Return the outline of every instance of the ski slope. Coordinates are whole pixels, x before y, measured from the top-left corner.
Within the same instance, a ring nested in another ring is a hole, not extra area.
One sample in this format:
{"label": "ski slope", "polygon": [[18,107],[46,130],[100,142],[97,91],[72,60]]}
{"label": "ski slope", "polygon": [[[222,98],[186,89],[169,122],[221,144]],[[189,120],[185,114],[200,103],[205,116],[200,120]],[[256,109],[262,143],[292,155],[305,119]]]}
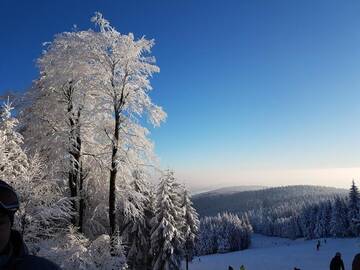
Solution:
{"label": "ski slope", "polygon": [[245,266],[246,270],[259,270],[263,269],[274,270],[292,270],[296,267],[302,270],[325,270],[329,269],[330,261],[337,251],[341,252],[345,265],[345,269],[351,269],[351,265],[354,255],[360,251],[360,239],[355,238],[347,239],[328,239],[326,244],[322,240],[322,245],[319,251],[316,251],[316,246],[317,240],[306,241],[301,239],[293,241],[287,239],[254,235],[253,238],[253,243],[250,249],[242,251],[223,254],[219,254],[197,257],[194,260],[189,266],[189,270],[228,270],[229,265],[233,266],[234,270],[239,270],[241,263]]}

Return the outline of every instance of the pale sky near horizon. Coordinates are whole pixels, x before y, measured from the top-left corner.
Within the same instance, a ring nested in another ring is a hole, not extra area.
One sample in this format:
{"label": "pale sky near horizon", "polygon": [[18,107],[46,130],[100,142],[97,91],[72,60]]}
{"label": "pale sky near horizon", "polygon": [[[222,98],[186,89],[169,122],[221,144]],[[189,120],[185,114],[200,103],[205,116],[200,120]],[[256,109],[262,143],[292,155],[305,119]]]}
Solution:
{"label": "pale sky near horizon", "polygon": [[310,169],[258,169],[251,170],[237,170],[235,169],[226,171],[215,169],[206,172],[206,181],[204,181],[204,170],[179,170],[177,176],[182,179],[182,183],[191,188],[193,192],[207,191],[223,187],[240,186],[244,185],[245,186],[251,185],[255,186],[272,187],[292,185],[316,185],[349,189],[353,179],[359,186],[360,182],[359,179],[354,177],[360,175],[360,168],[332,168]]}
{"label": "pale sky near horizon", "polygon": [[2,0],[0,4],[2,15],[2,25],[0,29],[0,95],[10,89],[25,90],[37,76],[35,60],[41,53],[43,42],[52,40],[55,33],[71,30],[75,23],[79,29],[88,29],[91,25],[90,18],[95,11],[100,11],[121,32],[133,32],[138,37],[144,35],[156,41],[153,53],[161,70],[151,81],[154,89],[151,95],[155,102],[164,107],[168,115],[167,122],[158,129],[150,129],[162,167],[174,169],[178,177],[195,189],[205,188],[210,186],[259,185],[271,186],[297,184],[310,184],[343,187],[348,188],[352,179],[360,179],[360,15],[360,1],[321,0],[317,1],[273,0],[227,0],[167,1],[163,0],[105,1],[48,1]]}

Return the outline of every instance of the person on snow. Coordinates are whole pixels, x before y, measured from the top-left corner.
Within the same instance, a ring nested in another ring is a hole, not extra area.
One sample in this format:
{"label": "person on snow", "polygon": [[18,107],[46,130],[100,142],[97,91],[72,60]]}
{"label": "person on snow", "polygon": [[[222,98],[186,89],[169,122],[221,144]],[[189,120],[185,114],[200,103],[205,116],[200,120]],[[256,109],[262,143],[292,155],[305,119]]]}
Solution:
{"label": "person on snow", "polygon": [[14,189],[4,181],[0,180],[0,270],[33,270],[37,269],[48,270],[60,270],[60,268],[49,260],[28,254],[28,250],[19,232],[12,229],[15,213],[19,208],[19,202],[18,197]]}
{"label": "person on snow", "polygon": [[321,244],[320,240],[318,240],[316,248],[317,248],[317,251],[319,251]]}
{"label": "person on snow", "polygon": [[330,266],[330,270],[345,270],[344,264],[342,259],[341,257],[341,253],[339,252],[338,251],[331,261]]}
{"label": "person on snow", "polygon": [[352,265],[352,270],[360,270],[360,253],[359,253],[357,254],[356,254],[353,260]]}

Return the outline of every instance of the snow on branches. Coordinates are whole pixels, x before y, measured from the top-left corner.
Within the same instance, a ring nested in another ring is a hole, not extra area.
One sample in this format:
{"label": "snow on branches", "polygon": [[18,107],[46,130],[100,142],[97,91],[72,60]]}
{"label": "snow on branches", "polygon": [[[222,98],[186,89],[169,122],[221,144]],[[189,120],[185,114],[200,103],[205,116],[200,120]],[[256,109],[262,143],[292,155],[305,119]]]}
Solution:
{"label": "snow on branches", "polygon": [[168,171],[164,173],[155,194],[150,183],[149,168],[157,167],[153,144],[149,137],[151,128],[158,127],[167,118],[164,110],[153,102],[150,96],[152,89],[150,78],[160,71],[151,52],[155,42],[144,37],[137,38],[131,33],[121,34],[98,11],[91,20],[100,29],[78,30],[57,34],[52,42],[47,42],[38,60],[39,76],[25,96],[27,103],[17,111],[21,125],[21,134],[15,130],[19,121],[11,115],[11,103],[5,104],[0,113],[0,176],[11,182],[19,192],[22,205],[15,225],[23,234],[32,251],[54,260],[65,269],[125,269],[128,265],[130,269],[178,269],[185,253],[189,260],[193,254],[199,226],[198,216],[185,189],[177,183],[172,172]]}

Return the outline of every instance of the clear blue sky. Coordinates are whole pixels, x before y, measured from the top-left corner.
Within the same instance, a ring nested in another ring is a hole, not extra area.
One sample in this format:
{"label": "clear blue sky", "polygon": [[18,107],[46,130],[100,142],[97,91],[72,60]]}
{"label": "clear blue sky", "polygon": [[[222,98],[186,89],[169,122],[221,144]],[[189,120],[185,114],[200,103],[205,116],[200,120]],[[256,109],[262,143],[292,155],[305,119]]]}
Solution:
{"label": "clear blue sky", "polygon": [[[243,175],[238,171],[277,170],[285,172],[289,170],[310,170],[360,167],[360,1],[307,0],[259,1],[254,0],[212,1],[207,0],[79,1],[31,1],[1,0],[0,93],[8,89],[25,90],[37,75],[35,60],[41,53],[43,42],[52,40],[54,34],[71,29],[75,23],[81,30],[91,27],[90,18],[96,10],[102,12],[120,32],[132,32],[137,36],[145,35],[157,41],[153,52],[162,71],[153,80],[153,99],[168,112],[167,122],[159,129],[151,131],[163,166],[174,168],[184,177],[198,181],[206,181],[218,173],[211,183],[226,182],[226,177],[240,184],[262,183],[267,184],[277,183],[274,177],[266,179],[266,174],[253,178]],[[347,185],[349,174],[340,175],[337,179]],[[315,176],[308,178],[301,178],[297,181],[316,181]]]}

